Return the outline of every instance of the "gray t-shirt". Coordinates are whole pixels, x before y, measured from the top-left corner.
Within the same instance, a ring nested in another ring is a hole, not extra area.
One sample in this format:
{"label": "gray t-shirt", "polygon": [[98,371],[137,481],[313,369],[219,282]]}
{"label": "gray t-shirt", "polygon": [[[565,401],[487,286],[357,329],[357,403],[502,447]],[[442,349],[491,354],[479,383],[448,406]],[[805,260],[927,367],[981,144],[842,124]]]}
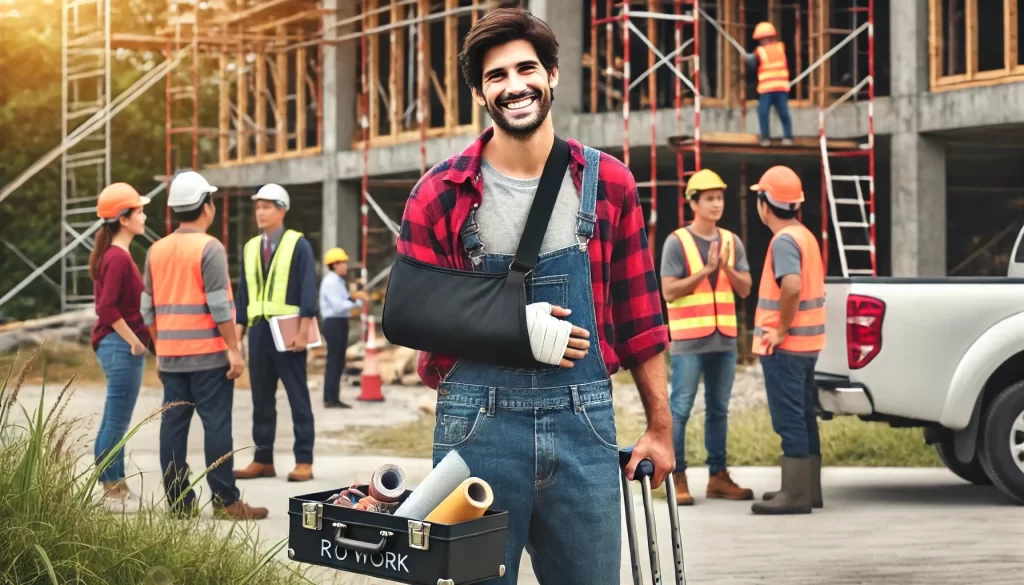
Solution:
{"label": "gray t-shirt", "polygon": [[[483,197],[476,216],[485,253],[505,254],[514,255],[518,247],[541,178],[521,179],[504,176],[485,161],[481,161],[483,180]],[[580,208],[580,196],[574,184],[569,170],[567,170],[562,182],[541,248],[541,254],[576,245],[576,228],[577,214]]]}
{"label": "gray t-shirt", "polygon": [[[776,278],[776,282],[780,287],[782,277],[790,274],[801,275],[801,254],[800,249],[793,237],[787,234],[781,234],[772,245],[772,266]],[[779,351],[793,355],[813,357],[817,356],[820,352],[799,352],[777,349]]]}
{"label": "gray t-shirt", "polygon": [[[697,354],[714,352],[737,351],[737,338],[729,338],[716,331],[711,335],[702,339],[672,341],[670,347],[670,355]],[[662,276],[686,278],[690,273],[681,242],[675,235],[667,237],[663,246],[661,268]],[[718,232],[710,240],[694,233],[690,226],[685,227],[694,236],[694,240],[702,261],[706,264],[712,243],[720,239]],[[738,236],[734,235],[733,240],[735,248],[735,269],[740,272],[748,272],[750,269],[744,245]],[[717,285],[718,272],[709,275],[708,280],[713,289]]]}
{"label": "gray t-shirt", "polygon": [[[229,278],[227,256],[224,248],[220,241],[212,240],[204,247],[201,267],[204,287],[207,297],[207,305],[216,323],[234,322],[231,310],[235,307],[228,297]],[[229,361],[226,351],[217,353],[186,356],[158,357],[158,370],[165,372],[189,372],[209,370],[229,366]],[[145,325],[152,325],[155,321],[155,312],[152,299],[153,289],[149,261],[149,254],[147,253],[144,272],[144,290],[141,301],[141,311]],[[177,232],[188,233],[198,231],[192,229],[178,228]]]}

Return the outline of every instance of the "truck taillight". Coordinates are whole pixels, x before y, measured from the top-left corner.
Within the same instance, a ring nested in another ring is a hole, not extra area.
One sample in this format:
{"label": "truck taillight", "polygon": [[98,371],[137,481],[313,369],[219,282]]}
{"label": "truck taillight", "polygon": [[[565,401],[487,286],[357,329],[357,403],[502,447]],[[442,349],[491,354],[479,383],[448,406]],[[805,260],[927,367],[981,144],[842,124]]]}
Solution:
{"label": "truck taillight", "polygon": [[885,310],[884,302],[876,298],[860,295],[850,294],[847,299],[847,324],[846,329],[848,360],[848,365],[851,370],[862,368],[868,364],[880,351],[882,342],[882,327]]}

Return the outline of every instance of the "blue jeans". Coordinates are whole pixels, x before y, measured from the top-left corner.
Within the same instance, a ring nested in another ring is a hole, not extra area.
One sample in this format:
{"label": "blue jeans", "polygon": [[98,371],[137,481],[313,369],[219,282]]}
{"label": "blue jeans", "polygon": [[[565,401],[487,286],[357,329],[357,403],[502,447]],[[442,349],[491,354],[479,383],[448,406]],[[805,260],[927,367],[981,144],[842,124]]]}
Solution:
{"label": "blue jeans", "polygon": [[760,357],[764,374],[768,404],[774,431],[781,436],[781,444],[784,456],[795,458],[805,458],[811,455],[820,455],[820,442],[816,411],[817,403],[817,391],[814,376],[816,357],[799,356],[776,350],[774,355]]}
{"label": "blue jeans", "polygon": [[760,128],[760,137],[765,140],[770,139],[770,112],[773,105],[782,125],[783,133],[784,138],[792,139],[792,124],[788,106],[789,92],[769,92],[760,95],[758,105],[758,116]]}
{"label": "blue jeans", "polygon": [[[192,403],[171,407],[163,414],[160,427],[160,461],[168,504],[173,505],[189,485],[190,470],[187,460],[189,429],[193,414],[197,412],[203,425],[205,462],[207,468],[233,450],[232,427],[232,409],[234,393],[234,381],[225,377],[230,368],[226,366],[216,369],[185,373],[159,372],[164,388],[164,404],[180,401]],[[240,498],[235,482],[232,456],[227,458],[205,476],[217,503],[228,506]],[[194,505],[195,493],[190,489],[174,509],[190,508]]]}
{"label": "blue jeans", "polygon": [[[135,356],[131,354],[131,346],[115,331],[102,338],[98,344],[96,351],[98,361],[103,370],[107,383],[104,411],[94,448],[95,461],[98,465],[124,437],[128,429],[140,389],[146,356]],[[99,477],[99,481],[119,481],[125,479],[124,452],[122,447]]]}
{"label": "blue jeans", "polygon": [[[600,332],[596,323],[589,254],[576,244],[566,248],[544,252],[526,280],[526,303],[547,302],[570,309],[569,322],[590,332],[590,351],[570,368],[551,365],[523,368],[459,360],[438,387],[433,464],[456,449],[474,474],[490,484],[494,494],[493,507],[509,513],[504,576],[487,583],[495,585],[517,584],[523,549],[527,550],[540,585],[620,585],[622,506],[611,381],[601,354]],[[596,219],[598,151],[584,149],[586,162],[576,236],[583,243],[593,237]],[[489,272],[507,272],[513,256],[493,253],[484,255],[475,270]],[[469,252],[480,242],[472,217],[463,228],[463,244]]]}
{"label": "blue jeans", "polygon": [[674,449],[676,456],[676,472],[683,472],[687,467],[685,445],[686,428],[698,389],[699,378],[704,375],[705,397],[705,445],[707,452],[706,462],[712,475],[724,470],[726,466],[728,419],[728,410],[734,378],[737,357],[736,352],[713,352],[702,354],[671,355],[671,385],[670,404],[673,420]]}

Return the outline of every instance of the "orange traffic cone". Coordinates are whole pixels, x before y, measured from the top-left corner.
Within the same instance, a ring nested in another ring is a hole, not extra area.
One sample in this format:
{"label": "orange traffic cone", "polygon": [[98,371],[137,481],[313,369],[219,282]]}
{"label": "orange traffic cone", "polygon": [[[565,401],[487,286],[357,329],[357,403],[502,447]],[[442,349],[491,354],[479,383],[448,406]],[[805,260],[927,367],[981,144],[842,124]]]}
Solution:
{"label": "orange traffic cone", "polygon": [[358,400],[363,401],[384,401],[381,390],[382,382],[378,367],[376,350],[375,323],[372,315],[367,315],[368,330],[364,361],[360,381],[361,390]]}

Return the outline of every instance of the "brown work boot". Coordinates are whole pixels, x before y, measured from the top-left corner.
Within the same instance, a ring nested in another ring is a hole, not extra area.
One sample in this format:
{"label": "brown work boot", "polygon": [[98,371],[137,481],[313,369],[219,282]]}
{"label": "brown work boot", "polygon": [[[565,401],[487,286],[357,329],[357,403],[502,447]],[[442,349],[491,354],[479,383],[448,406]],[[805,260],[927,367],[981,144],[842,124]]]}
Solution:
{"label": "brown work boot", "polygon": [[266,464],[253,461],[247,467],[240,469],[235,469],[233,473],[236,479],[249,479],[269,477],[276,477],[276,472],[273,464]]}
{"label": "brown work boot", "polygon": [[288,482],[299,482],[308,481],[313,479],[312,468],[311,464],[296,464],[295,469],[288,474]]}
{"label": "brown work boot", "polygon": [[677,472],[672,474],[675,489],[676,491],[676,502],[678,506],[688,506],[694,504],[694,499],[690,493],[688,487],[687,478],[685,472]]}
{"label": "brown work boot", "polygon": [[752,489],[746,488],[741,488],[732,480],[727,470],[723,470],[709,477],[709,481],[707,486],[706,497],[711,498],[734,500],[750,500],[754,497]]}
{"label": "brown work boot", "polygon": [[238,500],[230,505],[226,506],[215,504],[213,509],[215,517],[220,519],[237,520],[256,520],[266,518],[269,512],[267,508],[251,506],[241,500]]}

